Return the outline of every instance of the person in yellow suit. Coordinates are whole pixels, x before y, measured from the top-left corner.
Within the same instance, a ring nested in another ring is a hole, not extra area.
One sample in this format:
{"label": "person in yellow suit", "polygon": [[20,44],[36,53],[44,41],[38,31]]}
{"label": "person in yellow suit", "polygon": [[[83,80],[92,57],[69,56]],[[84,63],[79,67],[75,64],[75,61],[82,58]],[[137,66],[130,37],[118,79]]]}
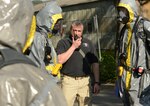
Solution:
{"label": "person in yellow suit", "polygon": [[25,46],[23,50],[24,54],[28,55],[28,57],[34,61],[38,67],[39,67],[43,70],[55,76],[61,77],[60,76],[59,71],[62,66],[62,65],[57,62],[57,55],[55,51],[54,47],[52,43],[51,38],[53,35],[57,35],[60,31],[62,26],[62,13],[61,15],[62,10],[60,6],[58,5],[56,1],[51,1],[47,3],[46,4],[42,9],[37,12],[36,17],[36,30],[31,32],[35,33],[31,35],[33,36],[29,36]]}
{"label": "person in yellow suit", "polygon": [[119,40],[118,45],[119,43],[118,50],[118,76],[120,92],[120,95],[123,101],[124,105],[125,106],[149,106],[150,104],[145,98],[149,98],[150,96],[146,96],[150,94],[148,93],[142,93],[148,88],[150,79],[148,72],[150,68],[149,65],[150,64],[148,59],[149,55],[149,48],[147,42],[150,39],[146,39],[150,37],[150,21],[147,20],[143,18],[141,13],[140,6],[140,2],[137,0],[120,0],[120,1],[117,8],[118,10],[118,21],[122,24],[124,25],[120,33]]}

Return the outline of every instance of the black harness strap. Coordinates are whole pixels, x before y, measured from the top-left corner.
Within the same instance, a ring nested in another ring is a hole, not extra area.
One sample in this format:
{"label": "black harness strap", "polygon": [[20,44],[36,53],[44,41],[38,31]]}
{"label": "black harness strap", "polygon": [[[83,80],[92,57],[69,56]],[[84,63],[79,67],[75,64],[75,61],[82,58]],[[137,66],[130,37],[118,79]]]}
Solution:
{"label": "black harness strap", "polygon": [[0,60],[0,68],[4,67],[4,66],[12,64],[21,63],[30,64],[37,67],[33,61],[32,61],[24,55],[12,49],[1,49],[0,51],[0,55],[2,55],[2,58]]}

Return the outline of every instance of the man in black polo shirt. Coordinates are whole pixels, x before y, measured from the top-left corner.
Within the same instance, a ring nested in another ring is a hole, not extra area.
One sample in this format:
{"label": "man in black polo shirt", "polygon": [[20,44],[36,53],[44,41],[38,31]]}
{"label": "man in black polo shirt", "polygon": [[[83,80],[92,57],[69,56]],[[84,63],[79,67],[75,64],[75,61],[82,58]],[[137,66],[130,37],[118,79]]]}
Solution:
{"label": "man in black polo shirt", "polygon": [[99,85],[99,65],[97,55],[95,48],[92,44],[92,42],[87,39],[83,38],[82,35],[84,27],[83,24],[79,21],[74,21],[71,26],[71,35],[67,38],[60,40],[57,45],[56,51],[58,55],[58,62],[63,65],[61,72],[63,74],[62,85],[62,89],[66,98],[68,105],[69,106],[73,106],[74,101],[76,97],[77,94],[79,98],[79,102],[80,106],[84,106],[85,104],[86,98],[89,98],[89,80],[91,72],[93,72],[94,76],[94,80],[95,82],[93,87],[93,91],[95,94],[99,93],[100,86]]}

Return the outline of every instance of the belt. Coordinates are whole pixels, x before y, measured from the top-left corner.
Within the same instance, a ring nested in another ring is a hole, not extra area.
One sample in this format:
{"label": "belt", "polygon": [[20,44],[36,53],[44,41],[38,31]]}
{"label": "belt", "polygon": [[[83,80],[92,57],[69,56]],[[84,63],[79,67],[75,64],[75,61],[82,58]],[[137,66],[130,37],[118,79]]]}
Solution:
{"label": "belt", "polygon": [[80,80],[87,77],[88,76],[85,76],[81,77],[72,77],[76,80]]}
{"label": "belt", "polygon": [[63,75],[63,76],[72,78],[76,80],[80,80],[84,78],[87,78],[88,76],[74,77],[74,76]]}

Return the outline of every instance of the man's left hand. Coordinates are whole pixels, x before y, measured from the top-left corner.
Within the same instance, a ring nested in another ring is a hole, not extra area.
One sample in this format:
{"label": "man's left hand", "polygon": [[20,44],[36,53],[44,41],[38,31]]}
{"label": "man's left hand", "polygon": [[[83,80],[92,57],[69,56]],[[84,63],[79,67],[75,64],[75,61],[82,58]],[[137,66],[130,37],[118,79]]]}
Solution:
{"label": "man's left hand", "polygon": [[98,83],[94,83],[94,88],[93,91],[94,89],[93,93],[95,94],[98,94],[100,91],[100,84]]}

